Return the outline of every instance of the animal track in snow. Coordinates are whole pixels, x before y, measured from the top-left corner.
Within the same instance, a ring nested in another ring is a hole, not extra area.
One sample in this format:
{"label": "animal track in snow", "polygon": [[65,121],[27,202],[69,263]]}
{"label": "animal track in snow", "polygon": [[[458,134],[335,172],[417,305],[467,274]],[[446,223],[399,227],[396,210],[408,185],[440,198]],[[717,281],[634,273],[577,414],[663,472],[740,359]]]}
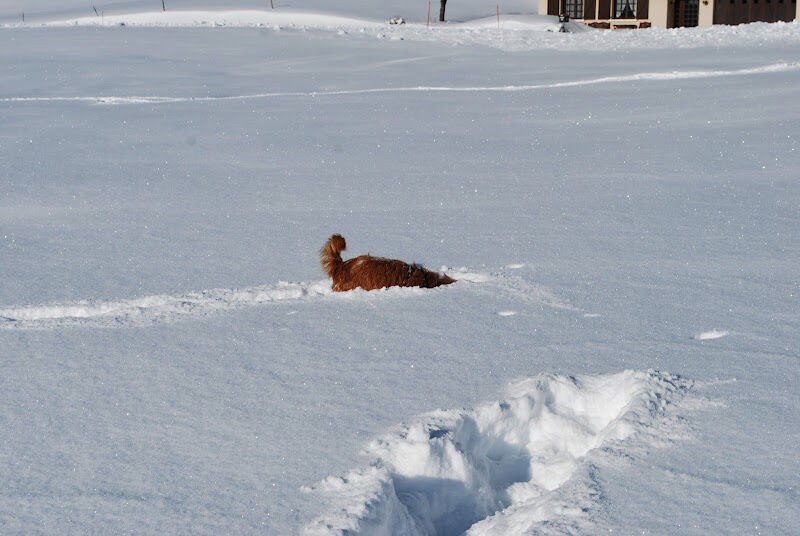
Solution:
{"label": "animal track in snow", "polygon": [[[0,329],[50,329],[75,326],[105,328],[151,325],[204,317],[228,311],[280,303],[302,302],[327,297],[358,300],[385,291],[332,293],[329,280],[304,282],[280,282],[276,284],[239,288],[220,288],[174,295],[162,294],[115,300],[87,299],[69,302],[19,306],[0,306]],[[481,292],[501,293],[558,310],[581,311],[542,286],[520,278],[470,271],[466,268],[450,269],[442,268],[461,283],[454,286],[469,291],[482,287]],[[392,296],[420,296],[432,291],[413,288],[402,289],[393,287],[385,290]],[[496,312],[501,317],[517,315],[519,310],[508,308]]]}
{"label": "animal track in snow", "polygon": [[402,534],[410,536],[536,534],[538,529],[558,523],[582,523],[596,496],[589,488],[580,488],[578,474],[591,470],[586,458],[591,451],[602,447],[625,456],[633,444],[653,446],[665,435],[670,422],[669,412],[691,387],[691,382],[665,373],[626,371],[616,374],[576,377],[560,375],[545,375],[511,384],[504,399],[469,410],[436,411],[396,428],[367,447],[373,462],[344,476],[331,476],[307,490],[320,492],[332,502],[331,512],[307,528],[307,535],[369,535]]}
{"label": "animal track in snow", "polygon": [[301,283],[280,282],[276,284],[236,289],[213,289],[179,295],[156,295],[120,300],[84,300],[68,303],[57,303],[32,306],[0,308],[0,319],[4,319],[0,328],[47,329],[72,326],[115,327],[130,325],[147,325],[178,320],[189,317],[199,317],[218,312],[279,302],[294,301],[331,294],[330,283],[325,280]]}
{"label": "animal track in snow", "polygon": [[[177,295],[155,295],[116,300],[89,299],[63,303],[55,303],[14,307],[0,307],[0,329],[49,329],[74,326],[110,328],[151,325],[207,316],[233,310],[261,306],[269,304],[298,302],[316,299],[328,296],[342,299],[361,298],[366,294],[363,290],[352,293],[332,293],[330,279],[307,282],[280,282],[276,284],[230,289],[220,288]],[[480,283],[489,280],[488,276],[463,272],[459,276],[474,283]],[[402,289],[392,288],[393,295],[418,295],[423,292],[416,288]],[[294,314],[298,311],[292,310],[286,314]]]}

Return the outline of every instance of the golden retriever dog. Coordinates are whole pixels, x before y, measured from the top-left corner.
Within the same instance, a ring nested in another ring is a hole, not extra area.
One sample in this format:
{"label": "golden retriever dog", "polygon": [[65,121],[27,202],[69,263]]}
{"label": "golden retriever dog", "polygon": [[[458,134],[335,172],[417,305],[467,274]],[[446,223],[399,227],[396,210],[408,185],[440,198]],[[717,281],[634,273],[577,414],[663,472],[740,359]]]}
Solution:
{"label": "golden retriever dog", "polygon": [[340,252],[346,249],[346,241],[340,234],[333,234],[322,248],[319,255],[322,268],[333,280],[332,289],[338,292],[361,288],[367,291],[391,286],[431,288],[456,282],[450,277],[426,269],[415,264],[409,264],[398,260],[362,255],[343,262]]}

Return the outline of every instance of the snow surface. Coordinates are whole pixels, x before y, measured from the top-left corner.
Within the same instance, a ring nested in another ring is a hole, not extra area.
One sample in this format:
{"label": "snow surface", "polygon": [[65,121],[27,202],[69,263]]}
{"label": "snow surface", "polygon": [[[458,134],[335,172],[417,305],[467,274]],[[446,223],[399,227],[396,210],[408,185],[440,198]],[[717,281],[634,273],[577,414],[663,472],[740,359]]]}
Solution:
{"label": "snow surface", "polygon": [[[679,30],[551,32],[555,22],[522,3],[502,5],[500,29],[491,6],[472,0],[449,3],[447,24],[424,25],[427,4],[328,2],[236,2],[220,12],[207,0],[169,2],[166,14],[151,2],[108,2],[96,18],[83,2],[41,0],[0,5],[0,342],[0,530],[3,534],[170,533],[217,534],[797,534],[800,530],[799,262],[800,258],[800,27],[797,23]],[[345,235],[352,255],[370,252],[442,268],[459,281],[448,287],[333,293],[318,266],[317,250],[334,231]],[[407,25],[386,24],[398,14]]]}

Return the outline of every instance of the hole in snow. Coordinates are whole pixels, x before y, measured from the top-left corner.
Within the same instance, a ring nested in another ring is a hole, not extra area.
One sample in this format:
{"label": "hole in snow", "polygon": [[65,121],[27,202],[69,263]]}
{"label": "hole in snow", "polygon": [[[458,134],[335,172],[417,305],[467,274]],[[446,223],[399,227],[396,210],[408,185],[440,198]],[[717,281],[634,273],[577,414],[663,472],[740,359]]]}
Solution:
{"label": "hole in snow", "polygon": [[538,523],[552,523],[565,516],[581,516],[580,503],[565,508],[565,497],[558,492],[581,469],[587,470],[583,459],[592,449],[626,440],[653,427],[671,399],[687,388],[683,380],[658,373],[626,371],[618,374],[578,377],[551,375],[518,382],[509,387],[506,399],[466,411],[438,411],[421,417],[419,421],[399,427],[371,444],[367,450],[374,460],[369,467],[351,472],[346,478],[330,477],[317,486],[335,504],[332,513],[306,529],[309,534],[381,535],[394,534],[452,536],[463,534],[505,534],[512,525],[516,534],[534,530]]}

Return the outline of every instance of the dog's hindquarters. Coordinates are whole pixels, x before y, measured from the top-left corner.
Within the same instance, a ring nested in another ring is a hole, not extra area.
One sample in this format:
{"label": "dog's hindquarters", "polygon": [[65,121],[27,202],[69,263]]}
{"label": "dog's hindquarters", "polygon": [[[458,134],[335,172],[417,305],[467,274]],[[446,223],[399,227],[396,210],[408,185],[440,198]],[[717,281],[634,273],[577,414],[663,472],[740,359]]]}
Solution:
{"label": "dog's hindquarters", "polygon": [[327,273],[329,277],[333,277],[335,270],[343,264],[340,252],[346,249],[346,243],[344,238],[338,234],[333,234],[321,249],[319,255],[321,265],[323,270]]}

